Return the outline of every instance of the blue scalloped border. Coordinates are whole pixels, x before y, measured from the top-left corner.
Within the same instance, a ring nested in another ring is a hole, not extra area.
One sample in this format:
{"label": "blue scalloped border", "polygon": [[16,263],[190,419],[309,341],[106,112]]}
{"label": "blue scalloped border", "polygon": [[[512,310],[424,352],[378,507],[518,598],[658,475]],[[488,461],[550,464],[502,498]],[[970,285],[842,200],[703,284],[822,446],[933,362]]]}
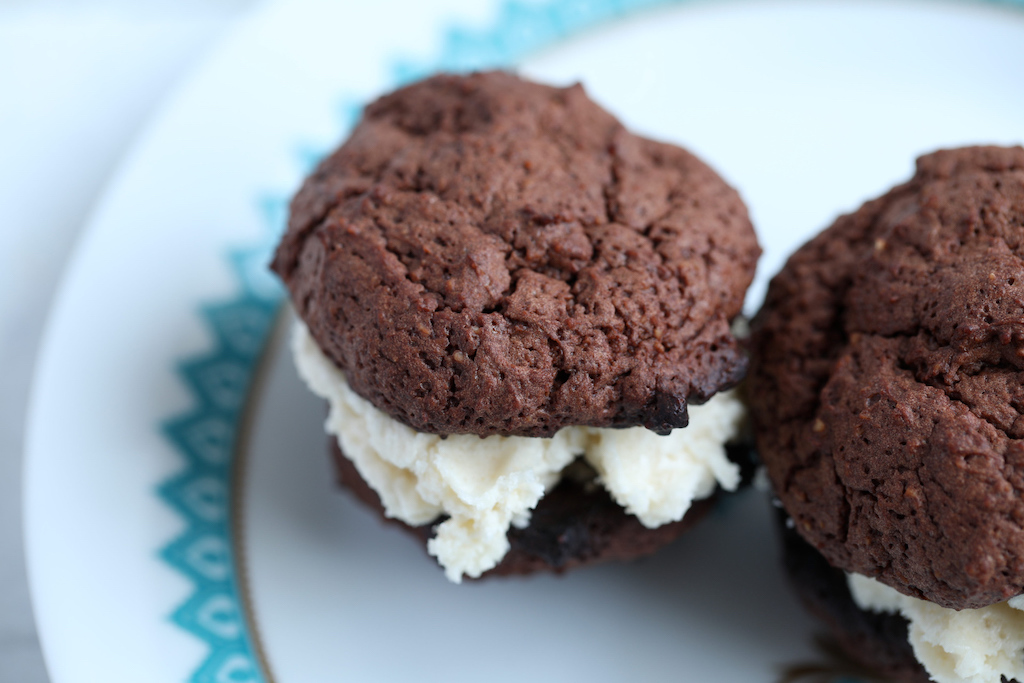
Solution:
{"label": "blue scalloped border", "polygon": [[[177,369],[195,400],[192,409],[164,423],[163,432],[182,456],[185,468],[160,485],[158,494],[187,523],[184,531],[161,550],[161,557],[194,584],[192,594],[170,615],[173,622],[208,645],[210,651],[188,680],[192,683],[268,683],[255,654],[257,647],[248,631],[241,601],[231,530],[233,461],[239,425],[253,378],[283,296],[283,290],[267,269],[273,247],[285,226],[288,197],[274,193],[260,198],[264,235],[256,246],[231,250],[227,257],[241,293],[228,300],[200,308],[206,326],[215,339],[214,348],[180,364]],[[627,13],[665,5],[684,4],[689,0],[554,0],[526,3],[513,0],[502,3],[490,28],[478,30],[455,26],[443,32],[440,55],[432,61],[399,58],[391,64],[392,84],[398,86],[437,71],[461,71],[508,66],[530,52]],[[350,98],[339,106],[339,116],[346,131],[355,123],[362,105]],[[326,150],[301,145],[295,153],[302,166],[311,169]],[[987,4],[1024,8],[1024,0],[982,0]]]}
{"label": "blue scalloped border", "polygon": [[159,486],[159,495],[186,520],[186,529],[160,552],[162,558],[193,582],[192,595],[171,614],[171,621],[208,644],[210,652],[188,680],[198,683],[262,683],[265,679],[254,653],[254,643],[247,632],[231,535],[232,496],[231,485],[238,428],[255,371],[283,297],[282,288],[266,268],[287,208],[284,198],[268,197],[261,202],[265,235],[258,246],[230,251],[228,258],[241,293],[229,301],[202,307],[201,313],[215,341],[214,348],[177,366],[195,401],[191,410],[164,423],[163,432],[185,459],[185,468]]}

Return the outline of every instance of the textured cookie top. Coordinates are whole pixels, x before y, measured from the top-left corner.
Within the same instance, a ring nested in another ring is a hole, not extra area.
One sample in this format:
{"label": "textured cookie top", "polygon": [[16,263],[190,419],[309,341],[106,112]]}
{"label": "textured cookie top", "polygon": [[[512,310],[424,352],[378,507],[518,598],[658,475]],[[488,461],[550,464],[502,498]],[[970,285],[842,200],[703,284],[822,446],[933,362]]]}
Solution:
{"label": "textured cookie top", "polygon": [[321,164],[293,199],[289,226],[272,264],[290,288],[295,307],[326,354],[344,371],[352,389],[391,416],[423,432],[548,436],[566,425],[645,426],[660,431],[686,425],[686,401],[700,403],[742,377],[747,363],[728,327],[751,280],[759,250],[742,200],[711,169],[683,149],[630,135],[611,115],[589,100],[579,85],[561,90],[527,82],[504,72],[439,77],[408,86],[371,104],[348,141]]}
{"label": "textured cookie top", "polygon": [[909,595],[954,608],[980,607],[1024,592],[1024,320],[1024,149],[988,147],[943,151],[920,158],[912,180],[844,217],[794,254],[770,286],[765,305],[753,323],[753,356],[749,393],[759,448],[777,492],[801,533],[837,567],[873,577]]}

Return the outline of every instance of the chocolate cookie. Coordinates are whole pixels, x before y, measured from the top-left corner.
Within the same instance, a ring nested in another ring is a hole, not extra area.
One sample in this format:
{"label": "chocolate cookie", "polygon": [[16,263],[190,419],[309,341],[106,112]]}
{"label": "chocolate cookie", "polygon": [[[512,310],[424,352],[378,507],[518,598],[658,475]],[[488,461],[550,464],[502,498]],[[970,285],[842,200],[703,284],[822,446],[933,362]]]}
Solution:
{"label": "chocolate cookie", "polygon": [[[695,501],[682,520],[652,529],[643,526],[636,518],[614,502],[605,490],[585,477],[564,476],[555,488],[547,492],[531,515],[530,525],[523,529],[510,529],[508,537],[511,548],[499,564],[481,577],[528,574],[541,570],[561,572],[583,566],[609,561],[626,561],[649,555],[677,538],[705,516],[717,500],[717,496]],[[335,440],[331,438],[330,447],[339,483],[353,493],[363,504],[376,511],[382,518],[407,530],[425,544],[433,536],[434,524],[411,526],[396,519],[386,517],[379,497],[360,476],[351,461],[343,455]]]}
{"label": "chocolate cookie", "polygon": [[770,286],[765,305],[752,324],[752,367],[748,393],[758,446],[774,486],[799,531],[835,567],[873,577],[907,594],[955,609],[985,606],[1024,593],[1024,320],[1024,148],[978,147],[938,152],[918,159],[915,177],[834,224],[794,254]]}
{"label": "chocolate cookie", "polygon": [[350,139],[318,167],[293,200],[288,228],[272,266],[288,285],[296,309],[325,353],[343,370],[352,388],[390,416],[422,432],[548,436],[567,425],[620,427],[640,425],[662,432],[687,425],[687,402],[699,403],[742,378],[747,362],[729,328],[751,280],[759,250],[743,201],[710,168],[681,148],[634,136],[576,86],[560,89],[527,82],[507,73],[494,72],[460,76],[438,76],[394,92],[369,105]]}

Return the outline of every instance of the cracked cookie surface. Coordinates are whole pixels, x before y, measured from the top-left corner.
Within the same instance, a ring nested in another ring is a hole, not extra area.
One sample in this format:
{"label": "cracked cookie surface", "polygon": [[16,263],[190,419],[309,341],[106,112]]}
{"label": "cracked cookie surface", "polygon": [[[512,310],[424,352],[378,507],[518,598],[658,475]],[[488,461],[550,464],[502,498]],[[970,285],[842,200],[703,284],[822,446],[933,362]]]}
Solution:
{"label": "cracked cookie surface", "polygon": [[564,426],[622,427],[640,425],[662,432],[687,425],[686,403],[700,403],[742,378],[747,362],[728,325],[738,315],[760,251],[745,208],[737,193],[701,161],[681,148],[634,136],[576,86],[560,89],[528,82],[507,73],[493,72],[459,76],[436,76],[372,102],[347,142],[319,165],[293,200],[288,228],[272,265],[288,286],[295,306],[322,350],[345,372],[352,389],[397,420],[423,432],[549,436]]}
{"label": "cracked cookie surface", "polygon": [[759,449],[777,493],[802,534],[836,567],[876,578],[902,592],[952,608],[977,608],[1024,592],[1024,322],[1024,148],[975,147],[937,152],[919,159],[914,178],[835,223],[795,253],[771,283],[765,305],[752,324],[752,362],[748,394]]}

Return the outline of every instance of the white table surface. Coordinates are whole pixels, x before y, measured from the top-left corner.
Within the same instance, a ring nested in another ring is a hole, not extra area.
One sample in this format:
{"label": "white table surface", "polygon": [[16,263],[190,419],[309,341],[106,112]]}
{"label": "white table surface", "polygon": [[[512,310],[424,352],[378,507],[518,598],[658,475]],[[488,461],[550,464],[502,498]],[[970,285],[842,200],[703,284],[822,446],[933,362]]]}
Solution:
{"label": "white table surface", "polygon": [[0,0],[0,378],[0,546],[0,681],[36,683],[48,680],[33,623],[24,567],[21,533],[21,463],[25,409],[38,347],[51,300],[78,233],[116,164],[160,102],[254,0],[160,0],[143,3],[120,0]]}

